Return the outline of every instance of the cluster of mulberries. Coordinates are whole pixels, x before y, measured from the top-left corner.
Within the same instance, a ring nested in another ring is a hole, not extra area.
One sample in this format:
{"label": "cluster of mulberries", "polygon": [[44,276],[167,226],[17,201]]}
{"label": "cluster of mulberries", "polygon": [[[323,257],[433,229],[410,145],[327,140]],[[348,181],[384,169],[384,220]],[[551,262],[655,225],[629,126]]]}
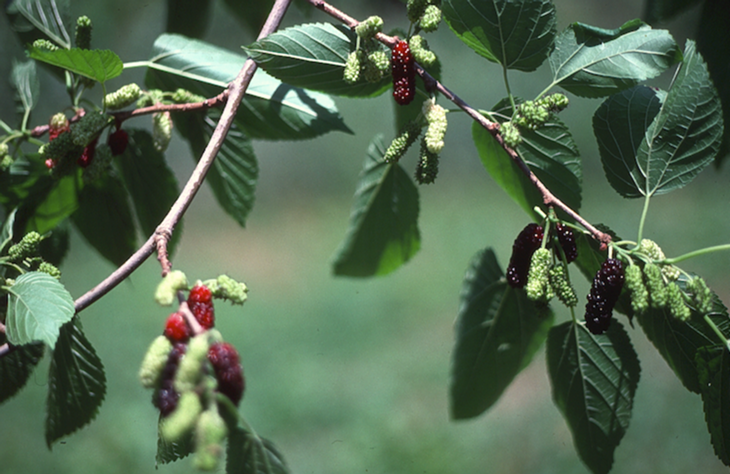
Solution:
{"label": "cluster of mulberries", "polygon": [[373,38],[374,38],[376,34],[382,31],[383,21],[381,17],[377,16],[372,16],[361,22],[355,27],[355,31],[357,35],[360,39],[364,41],[368,41]]}
{"label": "cluster of mulberries", "polygon": [[20,266],[29,271],[38,271],[49,275],[57,279],[61,276],[60,270],[54,265],[44,260],[40,253],[40,245],[44,237],[33,230],[24,235],[20,241],[10,246],[7,251],[7,262]]}
{"label": "cluster of mulberries", "polygon": [[519,233],[513,244],[512,253],[508,267],[506,276],[508,284],[514,288],[523,288],[527,283],[528,273],[532,256],[541,245],[544,235],[544,231],[543,227],[535,223],[530,223]]}
{"label": "cluster of mulberries", "polygon": [[409,20],[413,23],[417,23],[419,28],[426,32],[431,32],[436,30],[441,20],[442,15],[440,7],[441,0],[408,0],[407,5],[407,15]]}
{"label": "cluster of mulberries", "polygon": [[393,96],[397,103],[401,105],[407,105],[414,99],[416,90],[415,74],[416,75],[414,59],[407,41],[401,41],[392,49],[391,60],[391,71],[393,79]]}
{"label": "cluster of mulberries", "polygon": [[435,53],[429,49],[427,41],[421,35],[413,35],[408,41],[411,52],[415,61],[424,66],[428,67],[436,63],[437,57]]}
{"label": "cluster of mulberries", "polygon": [[603,262],[601,268],[594,277],[590,291],[587,298],[585,318],[587,328],[594,334],[601,334],[607,330],[610,324],[613,309],[619,297],[624,284],[625,279],[623,265],[618,259],[610,258]]}

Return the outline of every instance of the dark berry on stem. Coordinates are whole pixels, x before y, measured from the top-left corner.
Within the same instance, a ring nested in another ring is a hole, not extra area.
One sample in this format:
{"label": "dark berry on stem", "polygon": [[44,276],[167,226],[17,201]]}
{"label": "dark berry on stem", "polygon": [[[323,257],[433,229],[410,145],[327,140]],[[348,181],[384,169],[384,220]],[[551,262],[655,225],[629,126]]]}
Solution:
{"label": "dark berry on stem", "polygon": [[507,282],[514,288],[522,288],[526,285],[531,259],[533,254],[540,246],[542,242],[544,234],[543,227],[535,223],[530,223],[522,230],[513,243],[512,253],[507,270]]}
{"label": "dark berry on stem", "polygon": [[410,103],[415,96],[415,74],[414,59],[407,41],[401,41],[392,49],[391,64],[391,69],[393,80],[393,96],[397,103],[401,105],[406,105]]}
{"label": "dark berry on stem", "polygon": [[604,262],[594,278],[587,299],[585,316],[586,326],[592,334],[601,334],[607,330],[610,325],[613,309],[620,295],[625,279],[623,265],[619,260],[611,258]]}
{"label": "dark berry on stem", "polygon": [[239,356],[234,347],[228,343],[216,343],[211,346],[208,352],[208,358],[214,370],[215,376],[218,382],[218,391],[228,397],[237,407],[240,402],[245,388],[245,381],[243,374]]}
{"label": "dark berry on stem", "polygon": [[577,247],[574,234],[571,228],[559,222],[556,227],[558,240],[566,257],[567,263],[570,263],[577,258]]}
{"label": "dark berry on stem", "polygon": [[163,417],[167,416],[176,409],[180,394],[174,390],[174,380],[180,361],[186,352],[187,346],[183,343],[174,343],[160,377],[160,388],[153,393],[153,405],[159,409]]}
{"label": "dark berry on stem", "polygon": [[191,290],[187,301],[189,308],[200,325],[205,329],[211,329],[214,325],[214,311],[211,291],[205,285],[196,285]]}
{"label": "dark berry on stem", "polygon": [[173,344],[177,342],[186,342],[190,339],[191,331],[187,323],[183,314],[178,312],[172,314],[167,318],[164,334]]}
{"label": "dark berry on stem", "polygon": [[124,130],[120,128],[115,131],[108,136],[107,143],[111,149],[112,155],[115,156],[122,154],[125,151],[128,144],[128,133]]}

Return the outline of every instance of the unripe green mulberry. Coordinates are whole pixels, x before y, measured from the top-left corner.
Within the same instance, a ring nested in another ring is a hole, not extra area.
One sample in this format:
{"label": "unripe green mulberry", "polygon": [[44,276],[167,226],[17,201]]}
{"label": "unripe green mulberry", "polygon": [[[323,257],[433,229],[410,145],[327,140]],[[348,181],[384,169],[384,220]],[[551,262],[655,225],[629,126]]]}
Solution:
{"label": "unripe green mulberry", "polygon": [[36,256],[38,253],[38,248],[40,243],[43,239],[41,235],[34,231],[31,231],[24,236],[21,241],[11,246],[8,251],[8,256],[11,261],[21,261],[26,258]]}
{"label": "unripe green mulberry", "polygon": [[0,172],[2,172],[6,170],[14,163],[13,157],[7,154],[3,154],[5,155],[0,155]]}
{"label": "unripe green mulberry", "polygon": [[522,139],[521,135],[517,127],[511,122],[506,122],[501,124],[500,131],[505,145],[511,149],[515,149],[521,143]]}
{"label": "unripe green mulberry", "polygon": [[208,335],[204,333],[190,339],[188,348],[185,355],[180,362],[179,367],[175,375],[174,383],[174,387],[177,392],[183,393],[194,390],[203,375],[203,365],[207,359],[207,354],[209,347]]}
{"label": "unripe green mulberry", "polygon": [[667,303],[672,316],[681,321],[685,321],[689,319],[692,313],[685,303],[683,294],[680,288],[675,282],[671,282],[666,287]]}
{"label": "unripe green mulberry", "polygon": [[410,22],[413,23],[417,22],[424,14],[429,2],[428,0],[407,0],[407,15]]}
{"label": "unripe green mulberry", "polygon": [[202,411],[202,405],[197,393],[193,392],[184,392],[181,396],[177,404],[175,411],[169,416],[163,420],[160,428],[160,433],[165,440],[172,442],[179,440],[186,434],[192,431]]}
{"label": "unripe green mulberry", "polygon": [[156,338],[149,347],[142,362],[139,372],[139,378],[143,387],[148,388],[152,388],[156,387],[161,374],[168,360],[168,356],[173,346],[167,337],[161,335]]}
{"label": "unripe green mulberry", "polygon": [[578,299],[574,289],[568,280],[566,267],[561,263],[559,263],[550,268],[549,275],[549,282],[551,287],[561,302],[568,307],[572,307],[576,306]]}
{"label": "unripe green mulberry", "polygon": [[434,182],[438,173],[439,155],[428,150],[425,140],[421,140],[420,158],[416,168],[415,179],[420,184],[430,184]]}
{"label": "unripe green mulberry", "polygon": [[75,36],[75,44],[77,48],[84,49],[90,49],[91,47],[92,21],[85,15],[78,18],[76,23]]}
{"label": "unripe green mulberry", "polygon": [[[103,113],[90,111],[88,112],[77,122],[70,129],[71,135],[74,145],[85,147],[97,137],[104,127],[105,127],[110,123],[111,117]],[[58,140],[54,140],[52,143]]]}
{"label": "unripe green mulberry", "polygon": [[362,71],[363,78],[368,82],[373,83],[378,82],[390,71],[390,62],[389,55],[384,51],[378,50],[368,54],[363,66]]}
{"label": "unripe green mulberry", "polygon": [[421,131],[421,127],[414,121],[410,121],[395,139],[391,143],[384,155],[384,161],[389,164],[396,163],[405,153],[418,137]]}
{"label": "unripe green mulberry", "polygon": [[156,89],[152,89],[145,92],[143,92],[142,96],[138,100],[136,106],[138,108],[142,108],[154,105],[163,101],[164,97],[163,91]]}
{"label": "unripe green mulberry", "polygon": [[549,119],[549,113],[546,107],[539,105],[532,101],[525,101],[518,106],[517,111],[518,115],[515,119],[516,124],[522,127],[530,130],[534,130],[542,126]]}
{"label": "unripe green mulberry", "polygon": [[631,294],[631,303],[633,311],[638,314],[643,314],[649,307],[649,293],[643,281],[643,276],[641,268],[637,265],[630,265],[625,271],[625,284]]}
{"label": "unripe green mulberry", "polygon": [[532,256],[529,269],[526,290],[527,297],[531,300],[537,302],[546,303],[554,296],[549,279],[549,273],[551,262],[551,251],[545,248],[538,248]]}
{"label": "unripe green mulberry", "polygon": [[667,303],[667,297],[666,286],[663,279],[661,271],[657,265],[649,263],[644,266],[643,272],[651,301],[651,308],[658,309],[666,307]]}
{"label": "unripe green mulberry", "polygon": [[429,5],[425,10],[423,14],[420,19],[419,24],[421,28],[424,32],[432,32],[437,29],[442,17],[442,13],[440,8],[435,5]]}
{"label": "unripe green mulberry", "polygon": [[134,103],[142,95],[142,91],[136,83],[130,83],[118,89],[117,91],[107,94],[104,99],[104,106],[109,109],[116,110],[124,108]]}
{"label": "unripe green mulberry", "polygon": [[422,111],[428,123],[428,126],[424,138],[426,146],[429,152],[437,154],[440,153],[444,146],[444,138],[447,127],[446,110],[439,105],[435,104],[430,100],[424,102]]}
{"label": "unripe green mulberry", "polygon": [[227,426],[215,407],[214,407],[202,413],[198,419],[195,430],[195,452],[194,463],[195,467],[201,470],[212,471],[216,469],[220,458],[223,452],[222,444],[227,434]]}
{"label": "unripe green mulberry", "polygon": [[544,97],[538,101],[538,104],[546,108],[550,111],[554,112],[558,112],[563,110],[567,107],[569,103],[569,99],[563,94],[559,93],[555,93],[548,96]]}
{"label": "unripe green mulberry", "polygon": [[2,157],[8,154],[9,150],[9,148],[7,144],[5,143],[0,143],[0,157]]}
{"label": "unripe green mulberry", "polygon": [[163,306],[168,306],[172,305],[176,298],[178,290],[179,291],[188,289],[188,281],[184,272],[177,270],[173,270],[166,275],[160,282],[157,287],[154,298],[157,303]]}
{"label": "unripe green mulberry", "polygon": [[424,66],[429,66],[435,63],[437,59],[436,54],[429,50],[427,41],[421,35],[415,35],[408,40],[410,49],[415,61]]}
{"label": "unripe green mulberry", "polygon": [[643,239],[639,245],[638,251],[648,256],[653,260],[660,261],[666,259],[665,255],[660,247],[653,241],[649,239]]}
{"label": "unripe green mulberry", "polygon": [[214,297],[225,299],[234,304],[243,304],[247,299],[248,289],[244,282],[239,282],[224,274],[218,276],[216,280],[208,281],[204,282],[204,285],[208,287]]}
{"label": "unripe green mulberry", "polygon": [[172,94],[172,100],[176,103],[196,103],[205,101],[206,99],[205,97],[195,94],[185,89],[179,88]]}
{"label": "unripe green mulberry", "polygon": [[173,124],[170,112],[164,111],[166,112],[157,112],[152,115],[153,125],[152,133],[153,137],[153,142],[155,149],[161,152],[166,151],[172,136],[172,132]]}
{"label": "unripe green mulberry", "polygon": [[379,16],[371,16],[365,20],[355,27],[355,31],[358,37],[365,41],[372,39],[376,34],[382,31],[383,21]]}
{"label": "unripe green mulberry", "polygon": [[61,273],[59,269],[54,265],[50,263],[46,262],[41,262],[38,268],[39,272],[45,273],[57,279],[60,279]]}
{"label": "unripe green mulberry", "polygon": [[711,313],[713,311],[712,292],[701,277],[693,277],[688,283],[688,288],[692,295],[693,301],[698,312],[704,315]]}
{"label": "unripe green mulberry", "polygon": [[32,46],[37,49],[49,51],[55,51],[59,49],[59,47],[53,43],[48,40],[44,39],[38,39],[33,42]]}
{"label": "unripe green mulberry", "polygon": [[49,128],[52,130],[56,130],[58,131],[63,130],[67,130],[69,126],[69,120],[63,112],[55,113],[51,118],[49,122]]}
{"label": "unripe green mulberry", "polygon": [[360,80],[360,74],[364,53],[361,49],[350,53],[347,58],[343,74],[344,81],[350,84],[354,84]]}

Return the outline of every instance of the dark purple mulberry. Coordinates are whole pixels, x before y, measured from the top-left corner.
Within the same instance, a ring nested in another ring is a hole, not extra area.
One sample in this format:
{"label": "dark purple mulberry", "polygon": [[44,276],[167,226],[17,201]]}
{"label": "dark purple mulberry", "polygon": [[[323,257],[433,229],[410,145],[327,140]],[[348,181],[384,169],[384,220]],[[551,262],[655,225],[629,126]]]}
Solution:
{"label": "dark purple mulberry", "polygon": [[540,246],[543,239],[544,233],[543,227],[534,223],[530,223],[522,230],[513,243],[512,253],[507,270],[507,283],[514,288],[523,288],[527,282],[527,277],[529,270],[530,262],[533,254]]}
{"label": "dark purple mulberry", "polygon": [[574,234],[571,228],[558,222],[556,228],[558,240],[566,257],[567,263],[570,263],[577,258],[577,247]]}
{"label": "dark purple mulberry", "polygon": [[624,282],[624,271],[622,263],[619,260],[610,258],[606,260],[594,278],[590,291],[587,298],[585,318],[587,328],[594,334],[601,334],[607,330],[610,324],[613,309],[620,295]]}
{"label": "dark purple mulberry", "polygon": [[154,392],[153,397],[153,405],[159,409],[162,416],[167,416],[174,411],[177,406],[180,395],[174,388],[174,380],[179,364],[187,349],[187,345],[183,343],[175,343],[170,353],[166,364],[161,374],[159,389]]}

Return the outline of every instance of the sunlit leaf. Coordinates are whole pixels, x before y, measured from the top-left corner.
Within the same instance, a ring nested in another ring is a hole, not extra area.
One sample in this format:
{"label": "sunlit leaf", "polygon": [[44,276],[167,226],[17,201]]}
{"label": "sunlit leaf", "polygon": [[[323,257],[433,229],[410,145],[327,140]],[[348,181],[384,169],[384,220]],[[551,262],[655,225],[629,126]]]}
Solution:
{"label": "sunlit leaf", "polygon": [[491,247],[474,255],[462,284],[461,301],[456,326],[456,343],[453,355],[450,389],[450,410],[452,418],[459,419],[475,417],[487,410],[496,402],[518,373],[528,365],[536,351],[542,344],[553,321],[553,312],[547,308],[538,310],[522,290],[514,289],[508,285]]}
{"label": "sunlit leaf", "polygon": [[70,0],[12,0],[7,2],[6,11],[12,22],[13,28],[20,38],[23,44],[31,43],[36,39],[44,37],[65,48],[71,48],[71,39],[65,26],[70,24]]}
{"label": "sunlit leaf", "polygon": [[28,51],[29,57],[66,70],[71,72],[97,81],[102,83],[121,75],[123,68],[123,64],[121,60],[113,51],[107,50],[91,50],[78,48],[66,49],[60,49],[52,51],[37,48],[31,45]]}
{"label": "sunlit leaf", "polygon": [[547,361],[554,402],[564,416],[572,433],[576,450],[583,461],[595,474],[604,474],[609,472],[613,463],[614,452],[624,435],[629,424],[634,398],[640,375],[639,361],[626,332],[618,321],[613,321],[608,331],[600,335],[592,335],[584,325],[569,321],[552,328],[549,333],[547,343]]}
{"label": "sunlit leaf", "polygon": [[48,384],[48,401],[46,423],[46,441],[49,448],[57,440],[76,431],[95,418],[106,394],[106,380],[103,366],[93,347],[84,334],[77,319],[62,328],[58,343],[52,355]]}
{"label": "sunlit leaf", "polygon": [[445,0],[442,4],[443,15],[453,32],[467,45],[480,55],[492,61],[502,64],[506,68],[532,72],[544,62],[556,33],[556,20],[555,7],[550,0],[490,0],[478,2],[470,0]]}
{"label": "sunlit leaf", "polygon": [[388,164],[383,161],[385,150],[382,135],[377,135],[370,144],[354,198],[347,235],[337,251],[333,266],[335,275],[362,277],[388,274],[409,260],[420,249],[420,235],[417,224],[419,209],[418,191],[407,173],[397,164]]}
{"label": "sunlit leaf", "polygon": [[16,279],[14,284],[6,289],[9,295],[6,319],[6,335],[9,342],[16,345],[21,345],[39,341],[46,342],[52,349],[56,344],[61,326],[70,321],[75,312],[72,297],[62,284],[55,278],[45,273],[39,272],[29,272],[21,275]]}
{"label": "sunlit leaf", "polygon": [[36,72],[36,63],[30,60],[21,63],[13,60],[13,66],[11,74],[13,85],[16,91],[17,97],[22,107],[24,112],[32,110],[38,102],[40,91],[40,84]]}

